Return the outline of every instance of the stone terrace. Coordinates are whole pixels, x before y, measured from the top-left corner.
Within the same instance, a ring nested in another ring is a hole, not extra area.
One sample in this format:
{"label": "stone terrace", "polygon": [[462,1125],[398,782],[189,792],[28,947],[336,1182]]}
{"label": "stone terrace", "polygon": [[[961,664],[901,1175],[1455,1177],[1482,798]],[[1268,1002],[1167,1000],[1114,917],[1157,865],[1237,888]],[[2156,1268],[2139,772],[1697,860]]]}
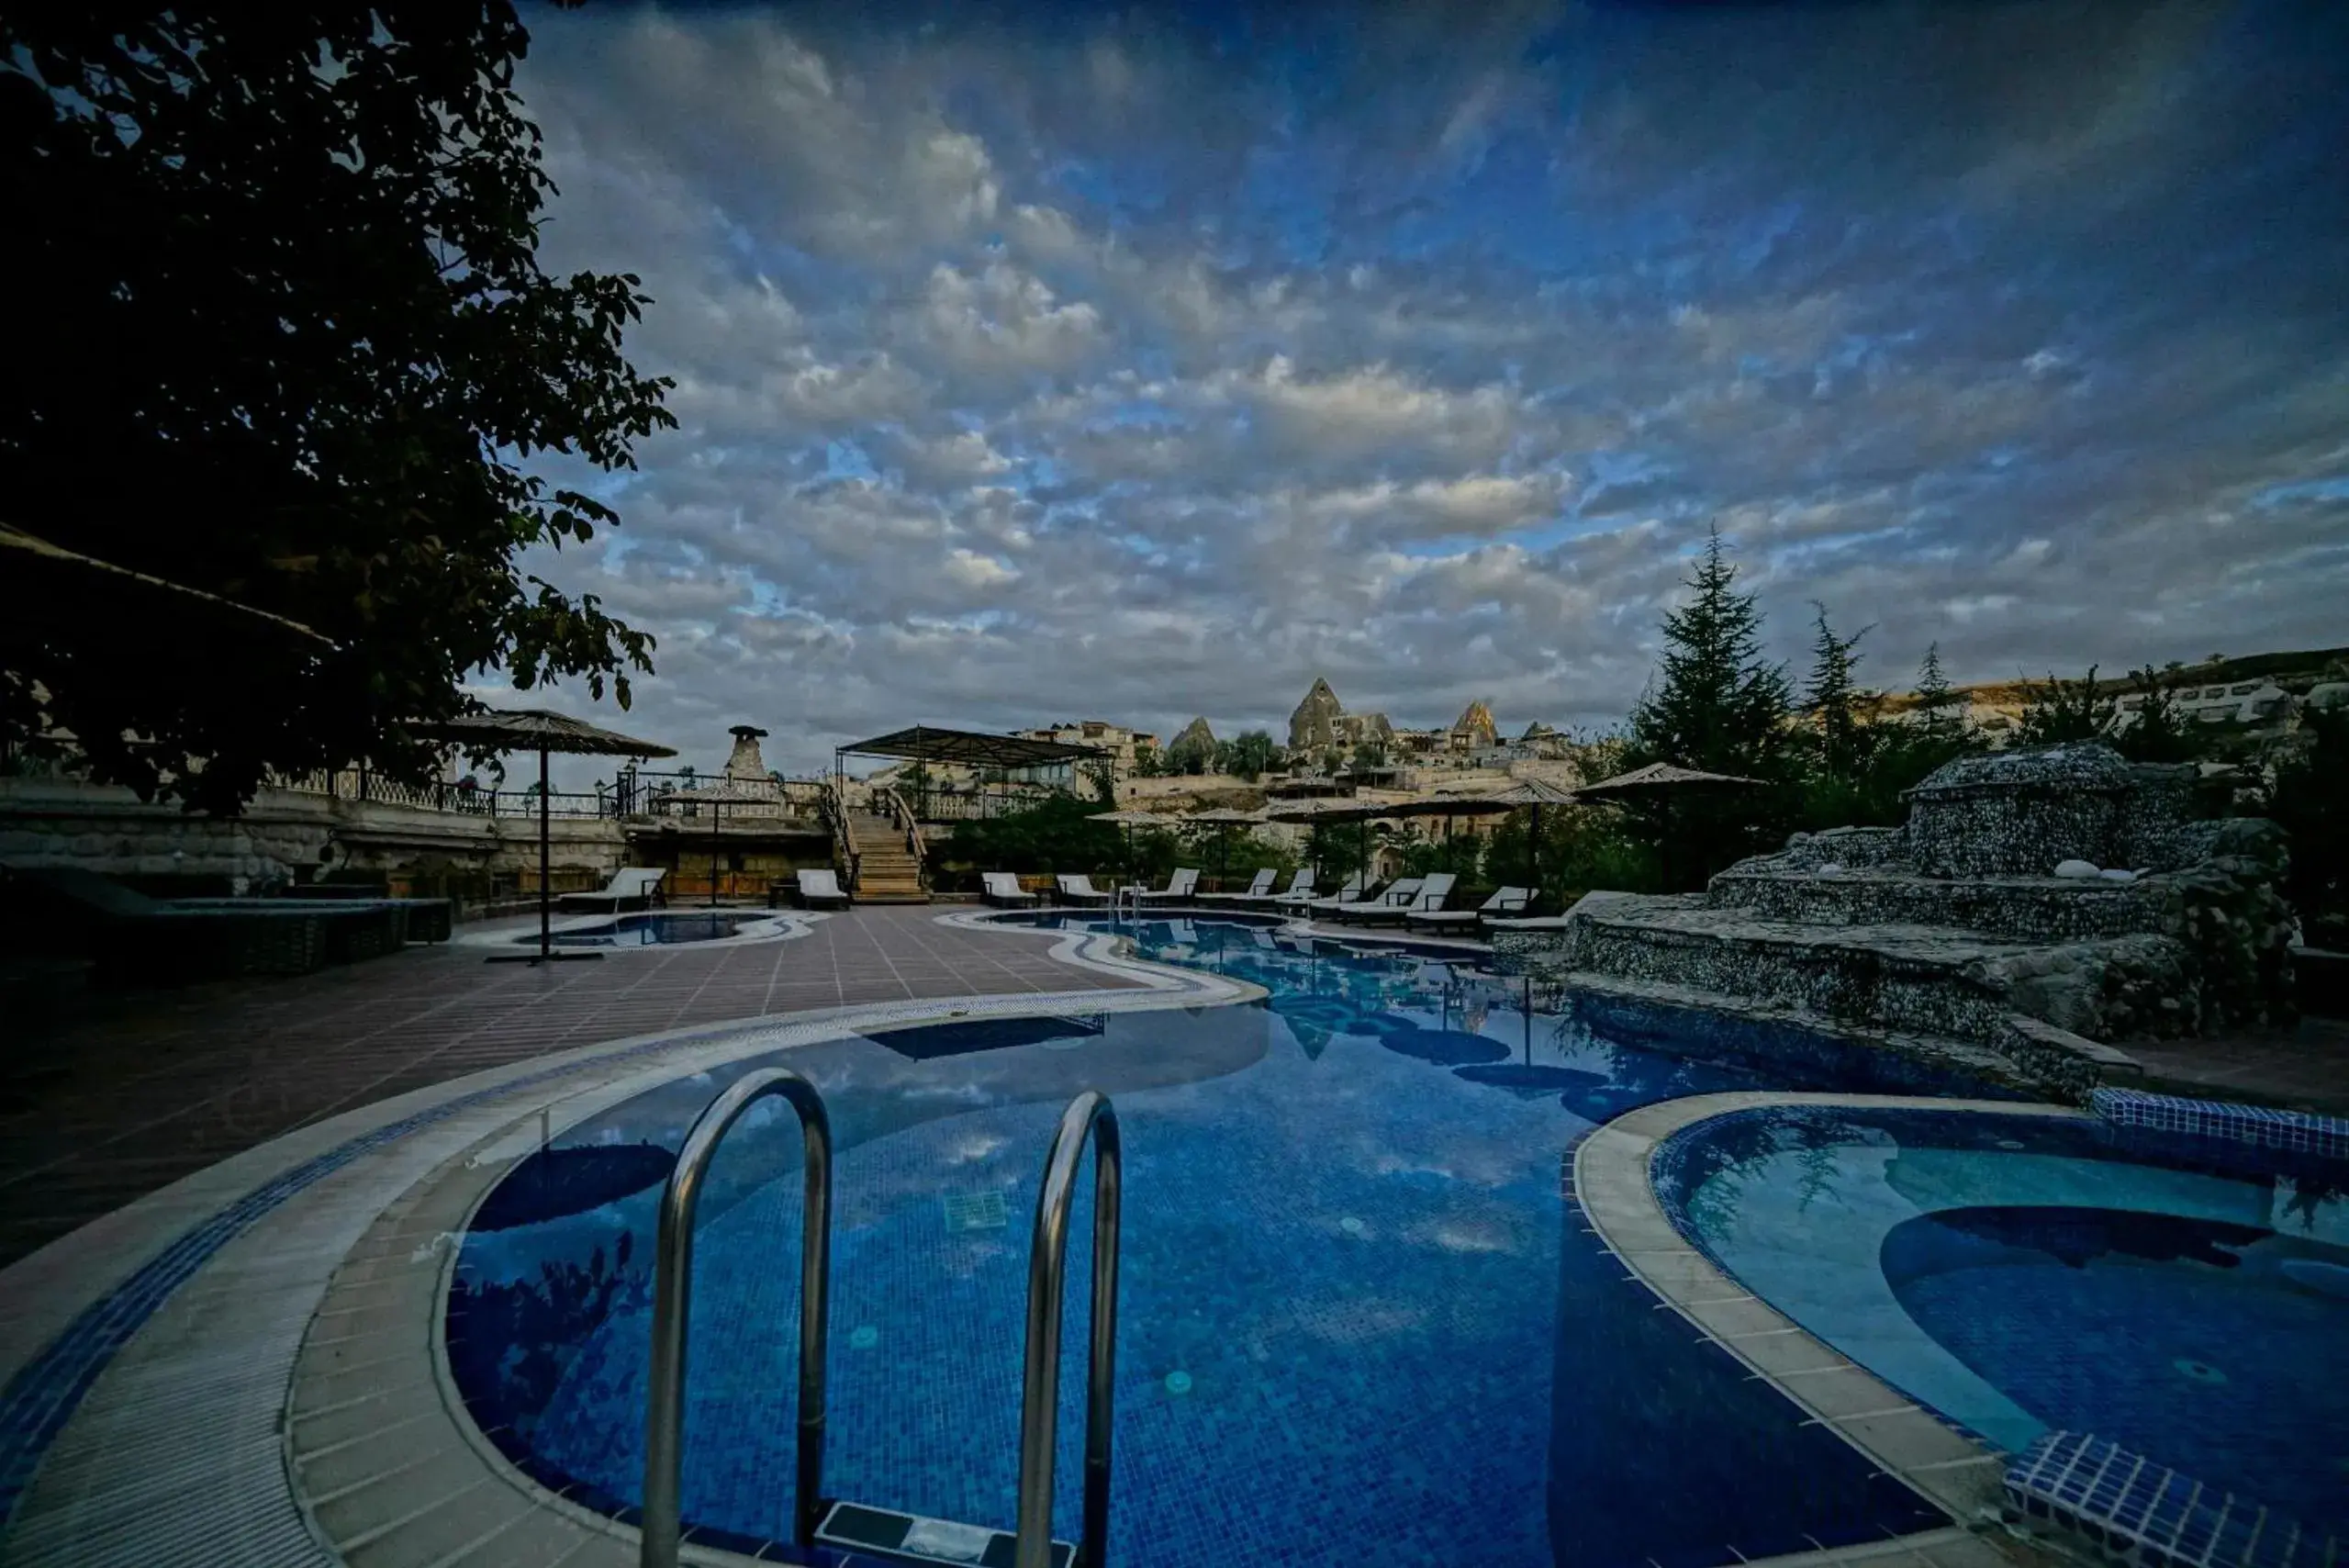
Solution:
{"label": "stone terrace", "polygon": [[484,963],[480,947],[426,948],[289,980],[240,982],[96,1000],[84,1014],[37,1037],[11,1040],[0,1078],[0,1267],[90,1219],[234,1153],[356,1105],[522,1058],[605,1040],[775,1013],[907,999],[1116,988],[1130,982],[1050,958],[1055,933],[978,933],[937,924],[931,910],[871,908],[818,922],[810,936],[785,942],[641,951],[545,967]]}

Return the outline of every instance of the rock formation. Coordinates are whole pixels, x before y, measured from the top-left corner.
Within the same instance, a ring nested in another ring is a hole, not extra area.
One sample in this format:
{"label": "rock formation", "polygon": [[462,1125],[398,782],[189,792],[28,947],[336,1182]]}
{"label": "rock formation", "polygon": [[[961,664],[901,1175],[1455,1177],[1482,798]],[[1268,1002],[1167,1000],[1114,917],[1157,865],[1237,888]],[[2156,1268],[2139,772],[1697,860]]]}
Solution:
{"label": "rock formation", "polygon": [[1290,719],[1288,748],[1292,753],[1315,753],[1341,744],[1341,722],[1346,716],[1341,703],[1325,678],[1317,678]]}
{"label": "rock formation", "polygon": [[1481,700],[1471,701],[1452,726],[1453,733],[1468,749],[1481,749],[1497,745],[1499,733],[1494,717],[1488,704]]}
{"label": "rock formation", "polygon": [[2077,1094],[2135,1066],[2112,1042],[2212,1034],[2291,1019],[2290,912],[2277,890],[2287,864],[2281,831],[2265,820],[2188,821],[2188,768],[2131,765],[2098,743],[1960,757],[1915,788],[1906,825],[1795,834],[1780,853],[1739,861],[1696,895],[1588,894],[1555,932],[1508,934],[1495,942],[1504,959],[1634,1010],[1661,1006],[1818,1030],[2060,1093]]}

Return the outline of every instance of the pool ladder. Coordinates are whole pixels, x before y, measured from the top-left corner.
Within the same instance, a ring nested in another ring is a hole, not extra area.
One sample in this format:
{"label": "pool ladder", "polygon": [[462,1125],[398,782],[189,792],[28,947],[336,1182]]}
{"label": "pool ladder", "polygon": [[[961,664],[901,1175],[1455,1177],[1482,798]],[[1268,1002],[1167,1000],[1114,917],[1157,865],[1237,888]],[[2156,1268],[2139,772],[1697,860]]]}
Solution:
{"label": "pool ladder", "polygon": [[[1122,1157],[1117,1117],[1106,1095],[1086,1089],[1065,1110],[1048,1154],[1035,1214],[1031,1252],[1012,1568],[1102,1568],[1107,1545]],[[803,1549],[820,1545],[903,1562],[972,1562],[1004,1532],[825,1497],[822,1490],[833,1153],[829,1117],[813,1083],[787,1069],[753,1071],[715,1097],[688,1130],[659,1208],[640,1562],[643,1568],[678,1568],[681,1528],[679,1501],[694,1216],[708,1164],[729,1129],[751,1105],[768,1097],[782,1097],[798,1114],[803,1137],[805,1171],[793,1541]],[[1076,1543],[1055,1541],[1050,1534],[1067,1236],[1078,1168],[1089,1136],[1096,1146],[1091,1314],[1081,1526]]]}

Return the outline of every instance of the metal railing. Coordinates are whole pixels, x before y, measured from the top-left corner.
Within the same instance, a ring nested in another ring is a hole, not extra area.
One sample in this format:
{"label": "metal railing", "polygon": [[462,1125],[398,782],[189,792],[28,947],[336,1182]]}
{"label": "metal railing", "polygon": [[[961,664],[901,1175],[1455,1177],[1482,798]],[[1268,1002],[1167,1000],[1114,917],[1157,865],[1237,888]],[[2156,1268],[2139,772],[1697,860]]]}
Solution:
{"label": "metal railing", "polygon": [[1072,1101],[1062,1117],[1046,1165],[1032,1238],[1015,1528],[1014,1568],[1050,1568],[1056,1432],[1067,1236],[1078,1167],[1089,1135],[1096,1146],[1090,1335],[1081,1527],[1071,1568],[1102,1568],[1108,1538],[1122,1155],[1117,1117],[1107,1096],[1088,1089]]}
{"label": "metal railing", "polygon": [[[801,1546],[811,1544],[822,1507],[821,1490],[824,1430],[832,1153],[828,1114],[812,1082],[788,1069],[769,1069],[750,1073],[715,1098],[689,1129],[666,1188],[659,1211],[640,1562],[643,1568],[676,1568],[679,1561],[681,1467],[694,1216],[706,1168],[730,1126],[755,1103],[771,1095],[787,1099],[800,1116],[805,1153],[794,1540]],[[1106,1148],[1114,1148],[1114,1121]]]}

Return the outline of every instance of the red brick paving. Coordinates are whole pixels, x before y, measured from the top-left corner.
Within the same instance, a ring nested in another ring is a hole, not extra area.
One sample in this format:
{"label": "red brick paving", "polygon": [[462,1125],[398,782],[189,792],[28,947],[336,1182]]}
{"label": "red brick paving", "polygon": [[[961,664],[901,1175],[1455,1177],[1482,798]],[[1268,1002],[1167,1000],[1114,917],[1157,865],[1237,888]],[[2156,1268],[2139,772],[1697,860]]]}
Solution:
{"label": "red brick paving", "polygon": [[229,1155],[345,1109],[518,1059],[606,1040],[737,1018],[838,1005],[946,996],[1113,988],[1126,982],[1052,960],[1048,934],[965,932],[935,924],[933,909],[872,907],[817,923],[811,936],[781,943],[629,952],[598,961],[531,966],[485,963],[480,947],[428,947],[309,976],[96,1000],[83,1016],[8,1049],[0,1067],[0,1267],[97,1215]]}

